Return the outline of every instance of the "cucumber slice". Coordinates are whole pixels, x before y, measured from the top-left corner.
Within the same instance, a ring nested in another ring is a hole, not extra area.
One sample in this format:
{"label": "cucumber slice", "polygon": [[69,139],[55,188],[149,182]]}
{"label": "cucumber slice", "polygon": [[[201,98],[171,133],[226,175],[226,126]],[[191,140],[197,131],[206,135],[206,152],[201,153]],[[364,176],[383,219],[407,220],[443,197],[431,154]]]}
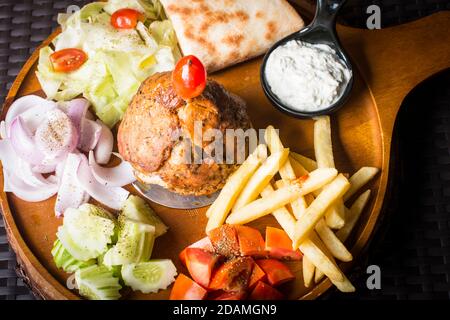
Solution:
{"label": "cucumber slice", "polygon": [[167,232],[168,228],[152,209],[142,198],[135,196],[129,196],[124,205],[122,211],[122,215],[129,219],[154,226],[156,230],[155,233],[155,237],[159,237]]}
{"label": "cucumber slice", "polygon": [[103,208],[100,207],[92,204],[87,203],[82,205],[78,208],[78,210],[86,212],[88,212],[93,215],[114,221],[115,221],[115,216],[108,211]]}
{"label": "cucumber slice", "polygon": [[96,263],[94,259],[86,261],[81,261],[76,259],[66,250],[58,238],[54,243],[53,248],[51,252],[53,256],[54,261],[57,267],[60,268],[69,273],[75,272],[76,270],[90,266]]}
{"label": "cucumber slice", "polygon": [[80,261],[87,261],[98,257],[98,252],[88,250],[77,245],[71,237],[64,226],[59,226],[57,233],[57,237],[60,241],[66,250],[76,259]]}
{"label": "cucumber slice", "polygon": [[152,252],[155,236],[155,227],[145,224],[122,218],[119,218],[120,224],[119,236],[116,245],[107,251],[102,262],[107,266],[113,266],[141,262],[149,260]]}
{"label": "cucumber slice", "polygon": [[161,290],[167,289],[170,284],[175,281],[175,276],[177,275],[177,271],[172,261],[167,259],[168,260],[155,260],[134,264],[130,264],[122,266],[122,277],[126,285],[130,286],[134,290],[139,290],[144,293],[155,293]]}
{"label": "cucumber slice", "polygon": [[105,253],[101,255],[97,258],[98,264],[98,265],[102,265],[107,267],[113,274],[113,276],[119,278],[120,282],[122,283],[121,269],[122,267],[121,265],[109,266],[105,265],[104,260],[104,256],[106,255],[106,251]]}
{"label": "cucumber slice", "polygon": [[111,219],[106,211],[98,207],[91,205],[84,205],[77,209],[70,209],[66,210],[63,224],[72,239],[77,246],[88,251],[95,253],[96,257],[105,252],[108,248],[108,244],[112,243],[112,238],[114,234],[116,226],[116,222]]}
{"label": "cucumber slice", "polygon": [[119,292],[121,286],[119,283],[119,279],[113,276],[112,272],[104,266],[93,265],[76,271],[75,274],[75,279],[80,295],[91,300],[118,300],[121,296]]}

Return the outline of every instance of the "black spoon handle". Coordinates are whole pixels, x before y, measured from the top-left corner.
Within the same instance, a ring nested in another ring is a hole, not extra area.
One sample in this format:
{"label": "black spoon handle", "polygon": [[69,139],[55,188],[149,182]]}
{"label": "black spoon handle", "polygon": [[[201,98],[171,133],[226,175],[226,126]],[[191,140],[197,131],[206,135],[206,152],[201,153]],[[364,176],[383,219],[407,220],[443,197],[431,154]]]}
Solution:
{"label": "black spoon handle", "polygon": [[313,27],[319,25],[334,30],[335,26],[335,22],[337,14],[340,9],[347,0],[318,0],[317,3],[316,14]]}

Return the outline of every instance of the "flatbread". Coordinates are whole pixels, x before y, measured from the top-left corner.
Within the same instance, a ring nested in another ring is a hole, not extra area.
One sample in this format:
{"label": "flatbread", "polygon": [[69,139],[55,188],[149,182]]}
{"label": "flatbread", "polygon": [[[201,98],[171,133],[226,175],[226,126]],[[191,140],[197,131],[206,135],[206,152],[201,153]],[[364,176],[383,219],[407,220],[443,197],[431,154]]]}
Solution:
{"label": "flatbread", "polygon": [[290,34],[303,28],[304,24],[302,19],[286,0],[161,0],[167,15],[172,22],[182,51],[184,55],[195,55],[201,60],[210,72],[218,70],[263,54],[277,41]]}

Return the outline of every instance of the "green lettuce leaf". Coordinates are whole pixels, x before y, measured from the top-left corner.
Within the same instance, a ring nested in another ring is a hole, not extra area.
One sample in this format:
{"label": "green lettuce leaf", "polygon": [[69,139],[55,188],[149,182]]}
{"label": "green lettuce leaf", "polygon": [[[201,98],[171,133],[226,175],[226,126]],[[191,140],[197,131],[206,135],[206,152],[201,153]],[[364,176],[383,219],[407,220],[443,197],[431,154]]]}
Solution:
{"label": "green lettuce leaf", "polygon": [[[62,33],[56,37],[52,44],[54,50],[50,46],[41,49],[38,67],[37,76],[41,86],[48,98],[60,101],[66,101],[82,95],[90,101],[98,117],[110,127],[114,126],[122,117],[128,105],[143,81],[154,73],[172,70],[181,55],[178,48],[175,33],[169,20],[152,21],[163,17],[163,11],[159,1],[121,0],[110,0],[106,3],[96,2],[84,6],[81,10],[70,15],[64,14],[59,16],[58,20],[62,27]],[[79,70],[68,73],[54,72],[49,56],[54,52],[66,48],[79,48],[86,52],[88,59]],[[145,12],[149,23],[140,23],[136,29],[128,30],[116,30],[110,23],[110,14],[121,8],[133,8]]]}

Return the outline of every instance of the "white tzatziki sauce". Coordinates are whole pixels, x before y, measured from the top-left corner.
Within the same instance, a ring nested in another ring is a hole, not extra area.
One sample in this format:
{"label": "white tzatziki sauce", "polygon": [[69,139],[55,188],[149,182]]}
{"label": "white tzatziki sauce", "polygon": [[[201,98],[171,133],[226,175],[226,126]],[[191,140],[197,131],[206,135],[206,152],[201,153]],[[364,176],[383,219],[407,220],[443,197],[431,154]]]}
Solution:
{"label": "white tzatziki sauce", "polygon": [[267,61],[265,69],[265,76],[272,91],[284,104],[294,110],[310,112],[318,111],[329,107],[339,99],[344,91],[351,77],[351,72],[344,63],[330,46],[323,44],[313,44],[296,40],[292,40],[281,46],[275,49],[270,55]]}

